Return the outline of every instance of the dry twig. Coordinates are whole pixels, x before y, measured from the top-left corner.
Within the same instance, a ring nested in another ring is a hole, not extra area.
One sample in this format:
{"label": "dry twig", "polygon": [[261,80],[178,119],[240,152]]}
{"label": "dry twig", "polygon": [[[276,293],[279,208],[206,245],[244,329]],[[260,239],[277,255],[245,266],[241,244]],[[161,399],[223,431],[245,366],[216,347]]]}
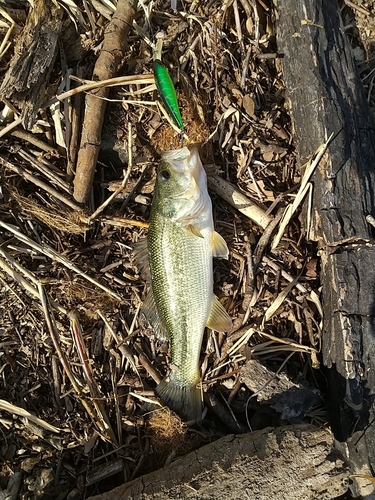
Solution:
{"label": "dry twig", "polygon": [[0,221],[0,225],[9,231],[17,237],[21,241],[28,245],[32,248],[54,260],[61,263],[88,281],[92,283],[104,291],[117,300],[122,301],[123,299],[117,294],[104,285],[85,273],[82,272],[78,267],[73,264],[67,259],[53,250],[53,249],[44,244],[40,245],[29,238],[23,234],[19,231],[13,226]]}
{"label": "dry twig", "polygon": [[[85,117],[83,123],[80,149],[78,154],[76,172],[74,182],[74,198],[79,203],[87,203],[90,196],[101,140],[101,133],[107,101],[101,98],[107,98],[109,93],[108,88],[104,88],[86,96],[85,111]],[[118,72],[125,51],[129,29],[136,12],[135,7],[135,0],[119,0],[116,11],[106,30],[103,47],[94,69],[93,78],[97,80],[105,80],[114,76]]]}

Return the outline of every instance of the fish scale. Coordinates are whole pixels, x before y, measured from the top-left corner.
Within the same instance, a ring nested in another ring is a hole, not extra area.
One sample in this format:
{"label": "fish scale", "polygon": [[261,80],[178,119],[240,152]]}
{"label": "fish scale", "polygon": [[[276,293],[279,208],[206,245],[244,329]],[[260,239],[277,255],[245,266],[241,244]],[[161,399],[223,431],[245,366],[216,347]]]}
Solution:
{"label": "fish scale", "polygon": [[148,243],[150,258],[150,266],[154,298],[170,333],[173,356],[173,362],[178,368],[182,379],[196,385],[199,381],[198,371],[199,353],[196,346],[201,345],[204,330],[210,311],[210,301],[202,301],[202,297],[209,297],[212,293],[212,255],[209,245],[208,238],[199,238],[188,232],[185,228],[177,226],[164,217],[155,213],[148,237]]}

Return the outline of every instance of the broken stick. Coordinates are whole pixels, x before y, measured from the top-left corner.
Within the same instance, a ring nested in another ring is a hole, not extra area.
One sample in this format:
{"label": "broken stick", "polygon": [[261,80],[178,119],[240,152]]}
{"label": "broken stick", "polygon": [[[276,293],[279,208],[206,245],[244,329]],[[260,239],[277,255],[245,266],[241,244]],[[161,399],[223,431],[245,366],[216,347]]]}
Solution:
{"label": "broken stick", "polygon": [[[90,196],[101,140],[101,135],[104,118],[109,88],[101,88],[86,96],[85,105],[85,115],[82,130],[80,149],[78,154],[73,196],[78,203],[87,203]],[[116,76],[121,66],[126,47],[126,41],[132,21],[136,13],[135,0],[119,0],[116,11],[106,29],[104,38],[103,47],[95,66],[93,76],[93,80],[105,80]]]}
{"label": "broken stick", "polygon": [[209,189],[217,194],[228,203],[261,227],[265,229],[272,220],[274,218],[269,215],[261,208],[244,195],[232,184],[216,175],[208,176],[208,183]]}

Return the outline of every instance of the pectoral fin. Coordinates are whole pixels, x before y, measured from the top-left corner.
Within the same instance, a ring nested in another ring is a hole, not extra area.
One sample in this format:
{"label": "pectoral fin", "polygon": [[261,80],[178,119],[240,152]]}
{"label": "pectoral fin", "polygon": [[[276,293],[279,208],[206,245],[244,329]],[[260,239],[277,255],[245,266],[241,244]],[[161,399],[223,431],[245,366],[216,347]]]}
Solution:
{"label": "pectoral fin", "polygon": [[204,238],[201,232],[195,227],[191,224],[188,224],[186,227],[186,229],[194,235],[201,238]]}
{"label": "pectoral fin", "polygon": [[167,329],[164,323],[160,318],[157,309],[153,294],[151,289],[150,289],[141,309],[142,312],[145,316],[154,329],[157,339],[161,341],[168,340],[169,336]]}
{"label": "pectoral fin", "polygon": [[229,251],[227,245],[225,241],[221,235],[215,231],[212,233],[211,240],[211,246],[214,258],[215,257],[228,259],[229,253]]}
{"label": "pectoral fin", "polygon": [[213,299],[209,318],[206,324],[207,327],[220,332],[226,332],[232,330],[232,322],[227,312],[215,295]]}

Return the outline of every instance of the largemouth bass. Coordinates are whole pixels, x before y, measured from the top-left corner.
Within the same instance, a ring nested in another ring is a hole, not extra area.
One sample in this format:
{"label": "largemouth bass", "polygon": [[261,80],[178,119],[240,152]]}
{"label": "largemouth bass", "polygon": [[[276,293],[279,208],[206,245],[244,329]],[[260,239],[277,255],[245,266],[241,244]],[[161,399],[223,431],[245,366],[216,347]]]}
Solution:
{"label": "largemouth bass", "polygon": [[147,245],[148,256],[151,279],[151,289],[143,307],[146,316],[154,327],[159,338],[169,339],[171,348],[171,371],[156,388],[156,394],[171,408],[187,420],[200,420],[202,413],[202,405],[200,392],[198,385],[200,381],[199,360],[204,330],[206,326],[219,331],[229,331],[232,325],[228,314],[213,293],[213,257],[228,258],[228,248],[223,238],[214,230],[211,199],[208,194],[206,175],[196,148],[185,148],[164,153],[159,167],[151,211]]}

